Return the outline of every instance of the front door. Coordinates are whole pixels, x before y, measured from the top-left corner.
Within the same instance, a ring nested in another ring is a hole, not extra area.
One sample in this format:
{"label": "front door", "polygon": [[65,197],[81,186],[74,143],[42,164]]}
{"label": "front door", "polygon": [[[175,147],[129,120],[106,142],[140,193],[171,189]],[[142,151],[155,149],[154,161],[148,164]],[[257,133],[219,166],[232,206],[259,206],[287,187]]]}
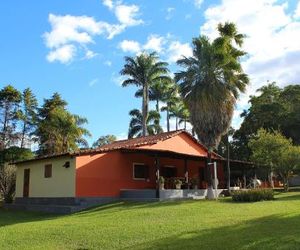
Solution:
{"label": "front door", "polygon": [[24,174],[23,189],[23,197],[29,197],[29,191],[30,175],[30,169],[24,169]]}

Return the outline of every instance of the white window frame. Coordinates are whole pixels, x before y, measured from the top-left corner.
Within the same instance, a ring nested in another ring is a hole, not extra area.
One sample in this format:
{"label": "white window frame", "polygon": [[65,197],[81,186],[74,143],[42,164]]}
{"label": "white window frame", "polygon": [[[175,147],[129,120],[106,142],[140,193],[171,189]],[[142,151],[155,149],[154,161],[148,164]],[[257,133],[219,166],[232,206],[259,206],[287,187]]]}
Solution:
{"label": "white window frame", "polygon": [[135,175],[135,166],[137,165],[141,165],[145,166],[147,164],[143,163],[134,162],[133,165],[132,169],[133,173],[133,180],[146,181],[150,179],[148,178],[136,178]]}

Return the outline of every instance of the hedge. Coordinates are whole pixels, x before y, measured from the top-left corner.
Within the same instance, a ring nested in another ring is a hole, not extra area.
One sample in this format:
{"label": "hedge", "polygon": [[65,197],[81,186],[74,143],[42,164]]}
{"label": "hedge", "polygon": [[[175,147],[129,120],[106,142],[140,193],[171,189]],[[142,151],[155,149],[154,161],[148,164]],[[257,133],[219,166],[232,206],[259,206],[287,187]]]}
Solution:
{"label": "hedge", "polygon": [[232,200],[236,202],[255,202],[265,200],[273,200],[274,198],[274,194],[272,189],[251,189],[247,190],[243,190],[235,191],[232,193]]}

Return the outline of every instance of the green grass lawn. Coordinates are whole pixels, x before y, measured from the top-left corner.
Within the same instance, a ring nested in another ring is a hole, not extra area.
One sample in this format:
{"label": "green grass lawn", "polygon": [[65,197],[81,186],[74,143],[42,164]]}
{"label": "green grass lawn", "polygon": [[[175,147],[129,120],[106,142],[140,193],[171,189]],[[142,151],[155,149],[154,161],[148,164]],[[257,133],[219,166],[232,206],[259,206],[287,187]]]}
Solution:
{"label": "green grass lawn", "polygon": [[300,249],[300,192],[293,192],[286,194],[275,195],[277,200],[253,203],[233,203],[228,199],[217,201],[194,201],[147,203],[115,203],[75,214],[66,216],[48,215],[37,213],[6,211],[0,208],[0,249],[7,249]]}

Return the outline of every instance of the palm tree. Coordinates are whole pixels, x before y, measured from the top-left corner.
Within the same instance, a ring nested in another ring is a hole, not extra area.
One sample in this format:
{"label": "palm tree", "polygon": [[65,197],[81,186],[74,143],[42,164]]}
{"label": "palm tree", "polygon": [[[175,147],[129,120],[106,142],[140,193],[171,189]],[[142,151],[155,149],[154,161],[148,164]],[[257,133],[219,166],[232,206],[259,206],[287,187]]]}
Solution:
{"label": "palm tree", "polygon": [[[151,101],[155,101],[156,103],[156,110],[159,114],[160,112],[160,101],[161,103],[164,99],[164,96],[166,92],[168,89],[168,83],[169,85],[172,81],[171,78],[166,78],[163,82],[161,79],[158,81],[157,81],[150,85],[149,92],[149,100]],[[143,91],[142,89],[138,89],[135,94],[135,97],[142,97],[143,95]],[[160,125],[160,119],[159,119],[154,122],[158,125]]]}
{"label": "palm tree", "polygon": [[170,111],[170,118],[175,118],[175,121],[176,131],[178,130],[179,120],[182,114],[182,108],[183,104],[181,100],[178,98],[177,102],[173,103],[175,104],[171,106]]}
{"label": "palm tree", "polygon": [[169,133],[170,129],[170,125],[171,111],[172,106],[174,106],[179,99],[178,92],[178,87],[175,83],[171,82],[173,83],[166,85],[166,88],[162,100],[165,104],[166,105],[161,108],[161,111],[166,111],[167,126],[167,130]]}
{"label": "palm tree", "polygon": [[147,135],[147,126],[149,98],[149,90],[151,85],[155,83],[160,81],[164,82],[165,80],[169,79],[168,72],[167,63],[157,60],[159,59],[156,53],[152,53],[148,54],[146,53],[142,53],[134,58],[130,57],[125,57],[125,64],[123,68],[119,74],[124,75],[130,77],[123,81],[122,86],[135,85],[142,89],[142,95],[143,99],[142,104],[142,134],[143,136]]}
{"label": "palm tree", "polygon": [[[134,109],[129,112],[129,114],[131,118],[129,126],[128,138],[140,137],[143,136],[143,116],[140,110],[136,109]],[[149,111],[149,112],[146,123],[147,125],[147,133],[150,135],[158,134],[162,132],[163,132],[162,128],[154,122],[158,119],[160,119],[160,115],[157,111],[151,110],[153,111]]]}
{"label": "palm tree", "polygon": [[179,125],[183,123],[184,123],[184,130],[188,129],[187,128],[187,124],[190,120],[189,121],[190,114],[188,109],[184,103],[183,102],[180,109],[179,124]]}
{"label": "palm tree", "polygon": [[[247,75],[243,71],[239,61],[240,57],[247,54],[233,45],[242,46],[244,35],[238,33],[236,27],[233,23],[225,23],[224,25],[220,24],[218,28],[220,36],[211,42],[207,37],[203,36],[193,39],[193,56],[188,58],[186,57],[178,61],[177,64],[185,69],[175,74],[175,79],[180,85],[182,96],[190,112],[190,120],[200,141],[208,147],[208,163],[211,163],[211,154],[213,149],[217,147],[222,135],[226,134],[230,126],[233,114],[235,104],[240,92],[244,92],[249,80]],[[207,179],[211,191],[212,179],[208,164],[208,174]]]}

